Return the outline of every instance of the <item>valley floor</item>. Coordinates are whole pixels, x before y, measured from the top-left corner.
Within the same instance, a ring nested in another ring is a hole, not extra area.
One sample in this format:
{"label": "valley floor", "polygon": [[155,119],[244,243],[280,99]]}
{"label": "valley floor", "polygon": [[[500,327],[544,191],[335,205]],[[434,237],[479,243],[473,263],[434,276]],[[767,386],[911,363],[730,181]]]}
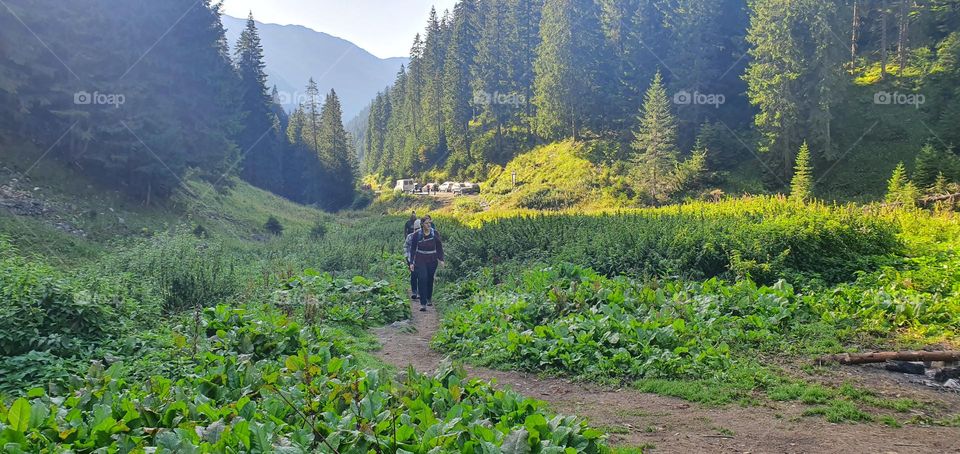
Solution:
{"label": "valley floor", "polygon": [[[960,452],[957,441],[960,429],[947,427],[925,427],[912,425],[896,428],[875,424],[832,424],[820,418],[803,417],[804,405],[788,402],[767,402],[762,406],[741,407],[735,404],[722,407],[708,407],[678,399],[626,389],[617,389],[563,379],[539,377],[531,374],[465,366],[470,377],[488,380],[532,398],[548,402],[554,411],[587,418],[590,425],[610,433],[611,444],[615,446],[644,446],[654,452],[684,453],[719,452],[755,453],[937,453]],[[414,306],[414,317],[410,325],[398,324],[374,330],[382,346],[376,356],[401,370],[409,366],[423,373],[432,373],[446,360],[444,355],[430,348],[430,341],[439,326],[439,316],[435,310],[420,314]],[[914,387],[896,386],[903,396],[960,409],[960,397]],[[890,376],[880,377],[866,373],[871,386],[895,386]]]}

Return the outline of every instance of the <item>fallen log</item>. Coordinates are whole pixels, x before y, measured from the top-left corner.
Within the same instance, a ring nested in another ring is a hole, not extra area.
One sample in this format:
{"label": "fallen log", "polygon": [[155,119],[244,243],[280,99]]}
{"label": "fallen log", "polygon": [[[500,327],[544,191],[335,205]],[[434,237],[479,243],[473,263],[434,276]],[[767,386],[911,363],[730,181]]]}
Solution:
{"label": "fallen log", "polygon": [[889,361],[925,362],[938,361],[960,361],[960,351],[902,351],[900,352],[877,352],[857,354],[844,353],[844,354],[827,355],[817,359],[817,364],[821,365],[825,364],[836,363],[847,365],[874,363],[881,363]]}
{"label": "fallen log", "polygon": [[955,194],[948,194],[931,196],[925,197],[920,199],[921,204],[926,205],[936,202],[945,201],[952,201],[960,199],[960,192]]}

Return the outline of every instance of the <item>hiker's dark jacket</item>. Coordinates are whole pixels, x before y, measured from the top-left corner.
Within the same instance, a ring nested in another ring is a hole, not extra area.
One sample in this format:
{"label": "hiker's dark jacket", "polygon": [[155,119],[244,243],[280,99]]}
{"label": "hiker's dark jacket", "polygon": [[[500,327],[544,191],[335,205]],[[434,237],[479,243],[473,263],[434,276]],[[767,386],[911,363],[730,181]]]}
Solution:
{"label": "hiker's dark jacket", "polygon": [[428,264],[432,264],[444,260],[444,256],[441,238],[439,232],[432,228],[430,232],[425,233],[420,229],[407,237],[405,248],[408,253],[408,263],[420,266]]}

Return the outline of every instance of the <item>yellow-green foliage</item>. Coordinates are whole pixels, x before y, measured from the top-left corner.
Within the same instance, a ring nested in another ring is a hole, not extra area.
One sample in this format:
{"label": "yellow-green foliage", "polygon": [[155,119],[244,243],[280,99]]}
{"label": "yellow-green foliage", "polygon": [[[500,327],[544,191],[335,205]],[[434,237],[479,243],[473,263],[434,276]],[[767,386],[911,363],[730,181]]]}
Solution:
{"label": "yellow-green foliage", "polygon": [[[502,169],[493,170],[488,181],[482,185],[483,197],[495,208],[506,209],[562,210],[572,208],[612,208],[629,202],[625,194],[626,188],[612,171],[603,165],[593,163],[585,156],[586,143],[567,140],[543,146],[518,156]],[[516,187],[512,182],[516,172]]]}
{"label": "yellow-green foliage", "polygon": [[840,282],[851,278],[856,270],[873,269],[882,257],[900,250],[895,228],[881,218],[853,205],[841,207],[817,203],[804,204],[790,203],[783,196],[747,198],[716,203],[696,202],[665,207],[614,211],[606,210],[544,214],[516,213],[493,220],[495,212],[476,215],[467,224],[475,228],[467,234],[452,236],[451,251],[456,247],[457,255],[450,260],[455,269],[463,261],[464,269],[523,256],[565,261],[590,267],[605,274],[662,275],[682,275],[696,278],[721,275],[748,276],[767,283],[783,277],[798,279],[818,278],[828,282]]}

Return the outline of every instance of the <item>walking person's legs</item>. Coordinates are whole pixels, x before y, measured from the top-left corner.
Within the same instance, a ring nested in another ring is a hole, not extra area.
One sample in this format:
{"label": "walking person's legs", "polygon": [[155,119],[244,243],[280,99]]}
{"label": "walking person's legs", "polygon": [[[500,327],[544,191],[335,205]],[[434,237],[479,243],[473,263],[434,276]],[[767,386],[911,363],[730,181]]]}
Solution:
{"label": "walking person's legs", "polygon": [[429,292],[432,290],[429,286],[428,277],[428,269],[427,265],[417,265],[415,268],[415,273],[418,279],[418,288],[420,307],[420,311],[422,312],[426,311],[426,301],[431,296]]}
{"label": "walking person's legs", "polygon": [[416,271],[410,271],[410,275],[411,299],[419,299],[418,285],[419,277]]}
{"label": "walking person's legs", "polygon": [[[421,291],[421,305],[433,306],[433,296],[436,272],[439,264],[435,262],[424,266],[426,277],[426,290],[427,296],[423,296],[424,291]],[[422,289],[425,287],[419,287]]]}

